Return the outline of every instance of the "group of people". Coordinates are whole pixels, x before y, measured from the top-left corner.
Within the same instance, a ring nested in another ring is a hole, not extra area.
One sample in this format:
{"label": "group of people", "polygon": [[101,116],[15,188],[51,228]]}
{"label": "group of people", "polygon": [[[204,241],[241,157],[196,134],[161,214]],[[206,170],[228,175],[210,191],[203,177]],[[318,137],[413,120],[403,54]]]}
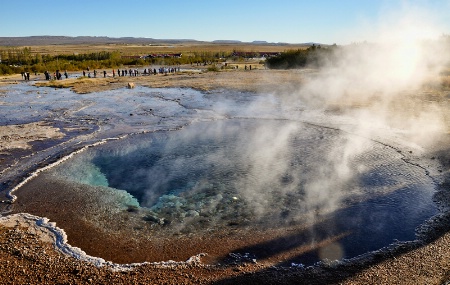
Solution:
{"label": "group of people", "polygon": [[[66,72],[65,70],[63,74],[58,70],[56,70],[54,74],[53,72],[53,77],[48,71],[44,71],[45,80],[61,80],[63,76],[64,75],[67,80],[68,76],[67,70]],[[30,72],[21,72],[22,78],[25,80],[29,81],[30,79]],[[37,73],[34,74],[37,75]]]}
{"label": "group of people", "polygon": [[[172,67],[173,68],[161,67],[159,68],[159,72],[160,74],[175,73],[177,70],[177,69]],[[178,73],[179,71],[180,73],[180,67],[178,67]]]}
{"label": "group of people", "polygon": [[[142,75],[152,75],[172,73],[179,72],[181,68],[173,68],[161,67],[157,70],[155,67],[154,69],[148,68],[144,69]],[[45,80],[62,80],[63,76],[67,79],[69,76],[67,72],[61,73],[58,69],[52,74],[48,71],[44,71]],[[139,76],[140,74],[138,69],[117,69],[117,76]],[[30,80],[30,72],[22,72],[21,75],[24,80]],[[84,69],[82,73],[83,77],[87,77],[92,78],[91,73],[88,67],[87,72]],[[97,76],[97,70],[93,70],[93,77],[96,78]],[[112,76],[115,77],[116,75],[116,71],[114,68],[112,71]],[[103,77],[106,78],[107,76],[107,72],[103,70]]]}
{"label": "group of people", "polygon": [[[125,69],[122,70],[118,69],[117,72],[118,76],[123,76],[121,77],[129,75],[130,76],[137,76],[139,75],[139,71],[136,69],[132,70],[132,69],[127,70]],[[115,70],[113,70],[113,78],[115,75]]]}
{"label": "group of people", "polygon": [[[161,67],[157,69],[147,68],[143,70],[143,75],[149,75],[166,74],[171,73],[180,72],[180,67]],[[45,80],[61,80],[64,75],[67,80],[69,74],[65,70],[63,74],[58,70],[52,75],[47,71],[44,72]],[[117,76],[139,76],[140,73],[138,69],[117,69]],[[30,72],[22,72],[21,75],[24,80],[30,80]],[[87,75],[90,79],[92,77],[88,66],[87,71]],[[93,77],[96,78],[97,76],[97,70],[93,70]],[[249,69],[252,70],[252,66],[245,65],[245,70]],[[114,68],[112,71],[112,76],[115,77],[116,75],[116,71]],[[106,78],[107,76],[107,72],[103,70],[103,77]],[[83,77],[87,76],[86,75],[86,71],[84,70],[82,71]]]}
{"label": "group of people", "polygon": [[[97,72],[95,69],[93,72],[94,75],[93,76],[95,79],[97,76]],[[89,71],[89,66],[87,69],[88,73],[88,77],[90,78],[92,77],[90,72]],[[83,70],[83,77],[87,76],[86,75],[86,71],[84,70]],[[102,72],[104,73],[104,77],[106,77],[106,71]]]}
{"label": "group of people", "polygon": [[[159,67],[158,71],[155,67],[154,69],[149,68],[144,69],[142,74],[145,75],[155,75],[159,73],[160,74],[175,73],[177,70],[176,68]],[[125,70],[127,69],[122,70],[118,69],[116,73],[120,76],[128,76],[126,75],[133,76],[137,76],[141,73],[137,69],[131,70],[133,69]],[[115,72],[113,69],[113,76],[115,76]],[[178,67],[178,72],[180,71],[180,68]]]}
{"label": "group of people", "polygon": [[53,78],[55,80],[61,80],[63,75],[65,76],[66,80],[68,78],[68,74],[67,71],[64,71],[64,74],[62,74],[59,70],[55,70],[57,71],[53,74],[53,76],[47,71],[44,72],[45,78],[47,80],[51,80]]}
{"label": "group of people", "polygon": [[30,73],[28,72],[21,72],[21,75],[23,79],[29,81],[30,79]]}
{"label": "group of people", "polygon": [[[95,79],[97,76],[97,72],[95,69],[93,72],[94,75],[93,76]],[[90,71],[89,73],[89,68],[87,69],[88,73],[88,77],[90,78],[92,77]],[[87,76],[86,75],[86,71],[84,69],[83,71],[83,77]],[[104,78],[105,77],[106,77],[107,72],[105,71],[103,71]],[[113,72],[114,74],[114,71]]]}
{"label": "group of people", "polygon": [[[151,68],[147,68],[143,70],[142,74],[145,75],[150,75],[163,74],[179,72],[181,67],[175,68],[160,67],[158,70],[155,68],[152,70]],[[115,77],[116,75],[116,71],[119,77],[130,76],[139,76],[140,74],[139,70],[137,69],[117,69],[117,72],[114,68],[112,71],[112,76]],[[83,70],[82,75],[83,73],[83,77],[87,77],[92,78],[91,74],[87,68],[87,71]],[[93,72],[93,77],[96,78],[97,76],[97,72],[95,69]],[[107,72],[103,70],[103,76],[105,77],[107,76]]]}

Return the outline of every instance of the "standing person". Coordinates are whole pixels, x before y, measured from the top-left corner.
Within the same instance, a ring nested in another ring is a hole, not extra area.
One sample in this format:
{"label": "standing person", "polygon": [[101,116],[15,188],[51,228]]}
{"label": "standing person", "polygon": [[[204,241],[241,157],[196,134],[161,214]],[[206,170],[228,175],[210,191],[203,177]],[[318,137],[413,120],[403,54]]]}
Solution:
{"label": "standing person", "polygon": [[65,70],[64,74],[67,80],[68,76],[67,71]]}
{"label": "standing person", "polygon": [[86,75],[85,71],[83,69],[83,77],[87,76]]}
{"label": "standing person", "polygon": [[113,68],[112,73],[113,73],[113,77],[115,77],[115,70]]}
{"label": "standing person", "polygon": [[119,78],[120,76],[120,69],[118,69],[117,71]]}
{"label": "standing person", "polygon": [[94,78],[96,78],[97,72],[98,71],[94,70]]}
{"label": "standing person", "polygon": [[103,74],[104,74],[104,78],[106,78],[106,71],[104,69]]}
{"label": "standing person", "polygon": [[30,73],[28,72],[26,74],[28,82],[30,79]]}

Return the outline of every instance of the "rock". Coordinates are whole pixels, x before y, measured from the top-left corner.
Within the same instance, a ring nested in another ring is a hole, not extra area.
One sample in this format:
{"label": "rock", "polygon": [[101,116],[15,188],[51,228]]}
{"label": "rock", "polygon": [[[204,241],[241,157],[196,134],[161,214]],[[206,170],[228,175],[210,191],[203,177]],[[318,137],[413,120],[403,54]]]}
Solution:
{"label": "rock", "polygon": [[127,88],[130,89],[134,88],[135,87],[134,83],[130,82],[127,84]]}
{"label": "rock", "polygon": [[186,214],[187,217],[195,217],[199,216],[199,213],[197,211],[193,210],[189,210]]}

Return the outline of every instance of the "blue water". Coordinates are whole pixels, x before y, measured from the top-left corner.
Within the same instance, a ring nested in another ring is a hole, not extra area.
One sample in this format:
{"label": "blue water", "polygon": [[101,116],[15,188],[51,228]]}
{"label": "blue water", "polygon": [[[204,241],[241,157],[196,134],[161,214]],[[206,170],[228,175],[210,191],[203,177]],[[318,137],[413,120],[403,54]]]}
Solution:
{"label": "blue water", "polygon": [[[141,208],[152,214],[148,221],[170,221],[170,227],[177,228],[189,219],[197,233],[231,225],[257,227],[261,229],[310,224],[309,230],[294,233],[266,244],[241,249],[242,253],[253,252],[259,259],[276,252],[286,251],[305,244],[313,244],[323,240],[335,238],[333,251],[339,249],[337,254],[327,254],[321,246],[288,262],[310,264],[325,258],[332,259],[349,258],[387,246],[397,240],[403,241],[414,240],[416,227],[435,214],[437,210],[432,200],[434,185],[423,169],[405,162],[399,152],[392,148],[363,138],[364,151],[358,151],[347,163],[342,164],[340,153],[343,146],[352,141],[352,136],[339,131],[285,120],[257,120],[245,119],[195,123],[180,130],[138,135],[122,140],[112,142],[84,153],[53,170],[60,177],[80,183],[124,190],[136,198]],[[195,223],[196,217],[209,218],[201,223]]]}

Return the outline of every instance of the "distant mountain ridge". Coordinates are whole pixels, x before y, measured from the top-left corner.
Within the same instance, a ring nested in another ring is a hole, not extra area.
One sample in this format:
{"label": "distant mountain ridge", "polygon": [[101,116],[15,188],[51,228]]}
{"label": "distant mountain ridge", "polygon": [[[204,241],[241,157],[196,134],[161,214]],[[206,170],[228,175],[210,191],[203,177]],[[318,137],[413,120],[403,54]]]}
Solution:
{"label": "distant mountain ridge", "polygon": [[170,44],[174,44],[190,42],[200,42],[192,39],[163,39],[143,38],[125,37],[115,38],[103,36],[79,36],[75,37],[63,36],[29,36],[27,37],[0,37],[0,46],[22,46],[45,45],[83,44],[160,44],[165,43]]}
{"label": "distant mountain ridge", "polygon": [[271,43],[264,41],[243,42],[238,40],[217,40],[209,42],[205,41],[200,41],[192,39],[156,39],[152,38],[120,37],[118,38],[102,36],[79,36],[75,37],[63,36],[45,36],[9,37],[0,37],[0,46],[27,46],[50,45],[66,45],[70,44],[74,45],[81,44],[152,44],[172,44],[195,43],[201,44],[202,43],[225,44],[237,44],[286,45],[290,45],[287,43]]}

